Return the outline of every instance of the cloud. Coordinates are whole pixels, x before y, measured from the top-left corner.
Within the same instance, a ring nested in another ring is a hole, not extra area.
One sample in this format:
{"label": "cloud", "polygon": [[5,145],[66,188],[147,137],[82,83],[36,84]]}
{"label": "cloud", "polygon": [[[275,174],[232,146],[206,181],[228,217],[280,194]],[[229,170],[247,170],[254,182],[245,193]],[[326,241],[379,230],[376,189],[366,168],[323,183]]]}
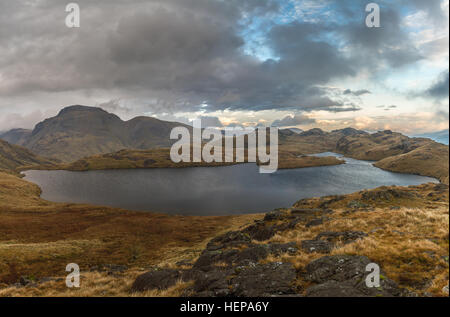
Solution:
{"label": "cloud", "polygon": [[279,120],[275,120],[272,124],[272,126],[277,127],[284,127],[301,125],[305,125],[312,124],[316,123],[316,120],[305,115],[299,114],[295,115],[289,115]]}
{"label": "cloud", "polygon": [[344,95],[348,95],[361,96],[366,94],[370,94],[372,93],[368,90],[364,89],[353,91],[350,89],[345,89],[343,93]]}
{"label": "cloud", "polygon": [[447,70],[442,72],[431,86],[426,90],[424,94],[431,97],[436,98],[448,98],[449,96],[449,71]]}
{"label": "cloud", "polygon": [[[357,79],[363,76],[375,81],[432,56],[436,44],[442,52],[443,43],[427,43],[427,49],[418,49],[401,19],[406,7],[424,13],[427,19],[439,18],[442,13],[436,0],[387,5],[382,0],[382,28],[370,29],[364,26],[366,0],[320,1],[320,5],[311,7],[310,1],[298,4],[295,19],[284,20],[285,7],[283,1],[239,0],[107,0],[78,0],[81,10],[81,29],[69,29],[64,26],[65,12],[59,0],[37,1],[0,1],[0,104],[18,97],[35,100],[35,106],[56,108],[49,96],[64,95],[69,100],[89,100],[126,115],[146,113],[152,115],[224,111],[249,111],[280,110],[305,113],[314,111],[347,112],[361,110],[361,102],[356,98],[371,93],[366,89],[332,92],[328,87],[330,83]],[[442,87],[437,84],[428,91],[429,96],[442,94]],[[247,49],[248,43],[256,43],[253,56]]]}
{"label": "cloud", "polygon": [[203,128],[205,128],[212,127],[210,128],[219,127],[223,127],[223,125],[221,121],[220,121],[218,117],[208,116],[201,116],[197,119],[201,120],[201,124]]}
{"label": "cloud", "polygon": [[12,129],[17,128],[33,129],[36,122],[40,121],[45,119],[45,114],[40,111],[41,110],[37,110],[27,114],[14,113],[10,113],[0,116],[0,131],[7,131]]}
{"label": "cloud", "polygon": [[379,105],[381,106],[377,106],[377,108],[382,109],[386,111],[389,111],[393,109],[395,109],[398,107],[395,105],[387,105],[389,106],[383,105]]}

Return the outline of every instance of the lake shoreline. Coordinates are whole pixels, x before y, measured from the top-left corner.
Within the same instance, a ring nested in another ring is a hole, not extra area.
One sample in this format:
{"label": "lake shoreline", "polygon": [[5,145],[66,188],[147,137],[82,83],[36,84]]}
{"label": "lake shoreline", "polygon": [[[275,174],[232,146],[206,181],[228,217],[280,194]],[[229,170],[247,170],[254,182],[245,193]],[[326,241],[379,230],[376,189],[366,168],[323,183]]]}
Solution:
{"label": "lake shoreline", "polygon": [[42,198],[51,201],[101,205],[145,212],[154,211],[170,214],[203,216],[212,215],[218,216],[263,213],[272,209],[290,205],[298,199],[341,194],[347,194],[360,190],[374,188],[385,185],[407,186],[439,181],[433,178],[388,172],[373,166],[371,162],[345,158],[348,163],[339,165],[304,168],[281,169],[273,174],[258,174],[255,163],[247,163],[218,167],[214,169],[205,169],[201,167],[178,168],[128,169],[84,171],[68,171],[62,170],[52,171],[28,170],[25,179],[35,183],[42,188]]}

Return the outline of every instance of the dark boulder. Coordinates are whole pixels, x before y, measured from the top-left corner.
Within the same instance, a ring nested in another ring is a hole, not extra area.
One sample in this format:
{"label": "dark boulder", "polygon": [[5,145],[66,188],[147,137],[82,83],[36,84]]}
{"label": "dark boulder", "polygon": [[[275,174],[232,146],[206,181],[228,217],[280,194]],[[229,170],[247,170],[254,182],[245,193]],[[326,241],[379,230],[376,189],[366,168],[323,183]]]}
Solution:
{"label": "dark boulder", "polygon": [[230,231],[213,239],[209,242],[207,246],[207,250],[213,251],[230,247],[235,247],[248,244],[252,241],[249,235],[239,231]]}
{"label": "dark boulder", "polygon": [[302,249],[309,253],[317,252],[318,253],[330,253],[333,247],[333,244],[327,241],[315,240],[305,240],[301,242],[301,245]]}
{"label": "dark boulder", "polygon": [[170,269],[164,269],[162,270],[152,271],[143,274],[137,277],[131,288],[131,292],[141,292],[150,290],[157,289],[161,290],[166,289],[176,284],[178,280],[182,279],[183,271]]}
{"label": "dark boulder", "polygon": [[306,266],[305,280],[318,284],[308,288],[306,291],[306,296],[315,297],[331,297],[354,296],[375,296],[379,297],[408,296],[414,295],[409,292],[398,287],[396,283],[386,277],[383,272],[380,272],[380,287],[368,287],[366,284],[366,277],[370,272],[366,270],[367,265],[373,262],[365,256],[339,255],[334,256],[326,256],[313,261]]}
{"label": "dark boulder", "polygon": [[232,279],[230,284],[231,288],[231,293],[233,296],[244,297],[262,297],[278,295],[284,295],[295,294],[295,290],[293,285],[296,278],[296,272],[291,263],[268,263],[266,264],[258,264],[252,267],[246,268],[240,271],[235,278]]}

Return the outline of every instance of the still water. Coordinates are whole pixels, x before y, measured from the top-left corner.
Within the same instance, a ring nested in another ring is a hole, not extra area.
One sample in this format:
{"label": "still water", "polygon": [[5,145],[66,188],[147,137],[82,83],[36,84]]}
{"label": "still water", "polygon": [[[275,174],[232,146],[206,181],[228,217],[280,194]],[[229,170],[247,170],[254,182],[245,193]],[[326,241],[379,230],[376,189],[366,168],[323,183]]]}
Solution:
{"label": "still water", "polygon": [[[438,181],[432,178],[420,176],[387,172],[372,166],[372,162],[344,158],[347,163],[343,165],[284,170],[280,170],[273,174],[260,174],[257,166],[253,164],[244,164],[224,167],[165,169],[139,169],[78,172],[64,171],[27,171],[25,179],[41,186],[43,199],[58,202],[85,203],[118,207],[132,210],[151,211],[185,215],[223,215],[262,212],[270,211],[275,208],[290,206],[298,200],[304,198],[351,193],[364,189],[375,188],[384,185],[393,185],[406,186]],[[333,153],[320,153],[321,156],[338,155]]]}

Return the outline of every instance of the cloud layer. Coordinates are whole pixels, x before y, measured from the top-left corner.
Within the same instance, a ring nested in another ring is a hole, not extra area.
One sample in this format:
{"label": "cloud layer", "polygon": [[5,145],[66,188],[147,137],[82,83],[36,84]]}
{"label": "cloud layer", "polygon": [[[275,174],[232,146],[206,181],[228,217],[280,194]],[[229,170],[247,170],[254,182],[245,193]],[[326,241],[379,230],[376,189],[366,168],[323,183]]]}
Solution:
{"label": "cloud layer", "polygon": [[[10,104],[28,98],[36,101],[35,107],[45,108],[47,102],[56,107],[55,100],[47,96],[71,96],[66,100],[104,100],[107,95],[110,101],[104,103],[105,108],[123,113],[174,114],[180,112],[200,112],[205,113],[223,111],[291,111],[299,114],[278,120],[277,124],[302,120],[301,113],[317,111],[342,112],[355,112],[362,108],[362,97],[373,94],[372,90],[364,87],[339,89],[330,86],[330,82],[355,80],[363,76],[368,80],[377,81],[388,72],[395,72],[428,58],[427,51],[416,44],[405,27],[404,11],[423,12],[427,21],[443,23],[441,1],[380,2],[382,7],[382,28],[376,29],[364,26],[366,0],[320,1],[312,16],[306,17],[303,11],[308,2],[288,10],[291,1],[247,0],[126,0],[77,1],[81,8],[81,29],[65,28],[65,4],[56,0],[38,0],[34,1],[1,1],[0,9],[0,113],[13,112]],[[448,97],[448,69],[427,91],[425,98]],[[297,15],[288,19],[284,13],[287,10]],[[37,111],[29,106],[24,111]]]}

